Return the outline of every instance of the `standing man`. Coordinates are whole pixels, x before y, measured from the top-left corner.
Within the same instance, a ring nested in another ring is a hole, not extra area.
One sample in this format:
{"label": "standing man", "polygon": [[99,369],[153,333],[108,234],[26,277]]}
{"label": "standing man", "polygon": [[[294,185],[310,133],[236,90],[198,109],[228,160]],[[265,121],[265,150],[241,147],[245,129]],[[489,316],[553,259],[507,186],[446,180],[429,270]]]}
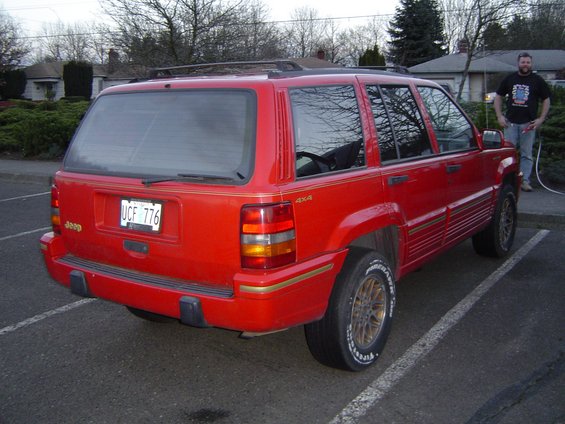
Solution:
{"label": "standing man", "polygon": [[[542,77],[532,72],[532,56],[525,52],[518,55],[518,72],[506,76],[497,89],[494,101],[494,106],[498,122],[504,129],[504,137],[520,149],[520,169],[523,175],[522,191],[531,191],[530,178],[533,162],[532,151],[535,138],[535,130],[540,127],[546,118],[550,107],[550,89]],[[506,117],[502,113],[502,102],[504,97],[507,97],[506,104]],[[539,100],[543,103],[540,117],[537,116]]]}

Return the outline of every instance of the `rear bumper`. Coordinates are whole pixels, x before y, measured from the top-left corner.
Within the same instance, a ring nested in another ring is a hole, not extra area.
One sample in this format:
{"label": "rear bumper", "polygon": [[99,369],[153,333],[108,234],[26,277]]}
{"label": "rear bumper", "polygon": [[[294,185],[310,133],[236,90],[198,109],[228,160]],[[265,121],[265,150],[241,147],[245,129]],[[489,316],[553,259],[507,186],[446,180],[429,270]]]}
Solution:
{"label": "rear bumper", "polygon": [[40,243],[46,266],[52,278],[81,296],[95,297],[155,313],[177,318],[185,323],[197,326],[212,326],[247,332],[266,332],[287,328],[320,319],[325,312],[333,284],[347,254],[346,250],[326,254],[298,264],[269,272],[240,272],[233,276],[233,290],[220,289],[204,285],[136,273],[75,258],[67,254],[61,237],[48,233],[41,238]]}

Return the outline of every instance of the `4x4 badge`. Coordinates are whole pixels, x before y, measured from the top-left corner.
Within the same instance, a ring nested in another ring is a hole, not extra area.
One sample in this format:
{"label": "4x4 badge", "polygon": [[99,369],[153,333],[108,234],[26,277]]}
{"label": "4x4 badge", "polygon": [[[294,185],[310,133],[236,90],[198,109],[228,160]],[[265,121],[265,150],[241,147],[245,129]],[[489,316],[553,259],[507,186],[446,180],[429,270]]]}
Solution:
{"label": "4x4 badge", "polygon": [[314,200],[312,195],[307,195],[309,196],[300,197],[295,200],[295,203],[301,203]]}

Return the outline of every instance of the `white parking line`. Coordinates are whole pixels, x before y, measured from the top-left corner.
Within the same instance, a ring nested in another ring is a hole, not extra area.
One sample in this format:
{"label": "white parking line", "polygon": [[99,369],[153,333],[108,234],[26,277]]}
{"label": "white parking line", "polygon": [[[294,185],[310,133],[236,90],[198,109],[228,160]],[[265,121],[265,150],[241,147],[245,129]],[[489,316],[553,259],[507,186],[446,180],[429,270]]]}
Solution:
{"label": "white parking line", "polygon": [[499,281],[548,234],[549,230],[541,230],[469,294],[449,311],[419,340],[406,351],[402,357],[397,360],[352,401],[332,420],[329,424],[355,423],[367,413],[369,409],[385,396],[396,383],[403,377],[441,341],[452,327],[459,322],[474,305],[479,300]]}
{"label": "white parking line", "polygon": [[34,194],[21,196],[11,198],[1,199],[0,198],[0,203],[9,201],[25,199],[28,198],[41,196],[48,195],[51,193],[49,192],[41,192],[43,193],[38,193]]}
{"label": "white parking line", "polygon": [[7,236],[2,237],[0,238],[0,242],[3,241],[10,239],[19,237],[39,232],[47,231],[51,229],[51,227],[44,227],[40,228],[15,234]]}
{"label": "white parking line", "polygon": [[25,327],[43,320],[49,317],[59,314],[64,313],[76,308],[98,300],[94,298],[86,298],[78,301],[46,312],[35,316],[20,322],[16,324],[5,327],[0,330],[0,336],[13,332],[21,328]]}

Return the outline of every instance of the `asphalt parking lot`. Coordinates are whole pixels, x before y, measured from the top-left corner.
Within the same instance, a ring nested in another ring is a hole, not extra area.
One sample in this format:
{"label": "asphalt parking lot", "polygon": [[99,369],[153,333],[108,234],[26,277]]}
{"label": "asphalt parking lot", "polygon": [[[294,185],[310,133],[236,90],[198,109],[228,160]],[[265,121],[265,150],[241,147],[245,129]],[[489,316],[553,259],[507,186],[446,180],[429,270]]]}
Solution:
{"label": "asphalt parking lot", "polygon": [[565,289],[563,284],[565,240],[563,229],[519,228],[513,253],[506,261],[478,257],[467,241],[398,283],[398,300],[394,326],[385,352],[374,367],[360,374],[331,369],[318,364],[308,353],[302,327],[250,340],[239,339],[237,333],[219,329],[195,329],[175,323],[158,324],[141,321],[116,304],[75,297],[48,277],[41,260],[38,238],[49,229],[49,188],[47,184],[1,180],[0,184],[0,290],[0,424],[25,423],[378,423],[565,423]]}

